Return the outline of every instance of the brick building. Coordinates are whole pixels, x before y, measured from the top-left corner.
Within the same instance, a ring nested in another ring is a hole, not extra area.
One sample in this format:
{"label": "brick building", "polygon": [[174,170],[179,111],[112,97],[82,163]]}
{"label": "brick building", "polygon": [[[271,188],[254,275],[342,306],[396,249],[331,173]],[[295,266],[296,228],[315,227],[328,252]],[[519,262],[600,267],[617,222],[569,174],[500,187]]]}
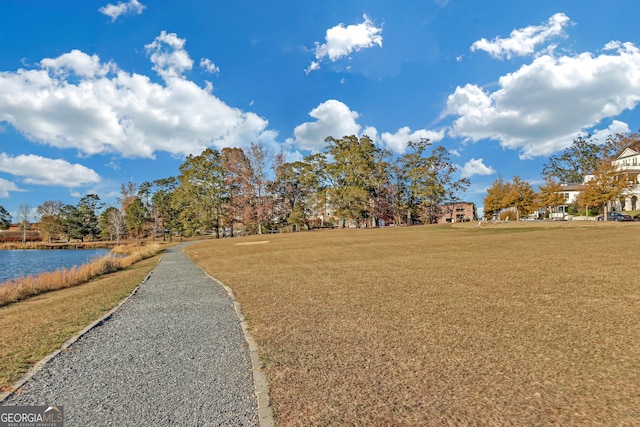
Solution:
{"label": "brick building", "polygon": [[456,202],[452,203],[447,203],[440,206],[440,215],[438,219],[438,223],[459,222],[467,222],[477,220],[477,212],[475,203],[469,202]]}

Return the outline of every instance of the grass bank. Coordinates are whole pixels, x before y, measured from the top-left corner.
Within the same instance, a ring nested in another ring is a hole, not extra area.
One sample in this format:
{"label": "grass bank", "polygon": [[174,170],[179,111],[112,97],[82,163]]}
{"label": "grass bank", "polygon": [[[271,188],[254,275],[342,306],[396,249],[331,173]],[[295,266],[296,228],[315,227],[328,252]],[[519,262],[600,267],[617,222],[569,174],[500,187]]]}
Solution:
{"label": "grass bank", "polygon": [[523,223],[393,228],[378,230],[345,230],[248,237],[207,242],[189,247],[186,251],[212,275],[232,287],[258,343],[266,368],[276,420],[281,425],[639,425],[640,415],[640,298],[635,261],[640,243],[640,223],[558,222]]}
{"label": "grass bank", "polygon": [[157,255],[134,264],[124,270],[101,277],[79,286],[46,293],[20,302],[0,307],[0,389],[5,390],[34,364],[47,355],[60,347],[63,343],[116,306],[120,301],[131,293],[144,279],[157,263],[160,256]]}
{"label": "grass bank", "polygon": [[162,250],[162,246],[158,244],[152,244],[147,246],[138,247],[132,246],[120,246],[113,249],[111,254],[75,267],[61,269],[36,275],[26,276],[0,283],[0,307],[9,304],[17,302],[46,292],[75,286],[85,283],[93,278],[118,271],[128,267],[139,261],[153,256]]}

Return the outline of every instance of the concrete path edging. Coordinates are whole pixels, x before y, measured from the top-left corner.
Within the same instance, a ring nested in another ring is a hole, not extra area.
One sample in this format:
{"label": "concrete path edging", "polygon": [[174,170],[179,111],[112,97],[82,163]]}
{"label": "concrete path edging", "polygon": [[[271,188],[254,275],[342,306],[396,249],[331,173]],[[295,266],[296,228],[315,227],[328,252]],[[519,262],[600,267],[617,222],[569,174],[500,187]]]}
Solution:
{"label": "concrete path edging", "polygon": [[254,382],[255,392],[258,403],[258,411],[260,427],[275,427],[276,425],[273,410],[270,403],[269,391],[269,387],[266,375],[262,372],[263,364],[259,356],[258,345],[249,330],[249,326],[241,310],[241,305],[236,299],[232,289],[217,279],[213,277],[204,269],[194,262],[194,264],[198,265],[209,278],[224,288],[233,302],[234,308],[240,321],[241,326],[246,340],[249,346]]}

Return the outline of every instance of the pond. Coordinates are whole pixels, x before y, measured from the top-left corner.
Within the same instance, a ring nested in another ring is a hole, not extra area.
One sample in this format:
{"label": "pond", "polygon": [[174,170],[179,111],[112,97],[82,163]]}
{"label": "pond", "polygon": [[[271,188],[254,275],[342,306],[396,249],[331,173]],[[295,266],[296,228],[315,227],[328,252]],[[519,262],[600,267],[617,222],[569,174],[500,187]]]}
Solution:
{"label": "pond", "polygon": [[32,275],[80,265],[87,262],[106,255],[110,252],[108,249],[59,249],[57,250],[0,250],[0,283],[12,279],[23,276]]}

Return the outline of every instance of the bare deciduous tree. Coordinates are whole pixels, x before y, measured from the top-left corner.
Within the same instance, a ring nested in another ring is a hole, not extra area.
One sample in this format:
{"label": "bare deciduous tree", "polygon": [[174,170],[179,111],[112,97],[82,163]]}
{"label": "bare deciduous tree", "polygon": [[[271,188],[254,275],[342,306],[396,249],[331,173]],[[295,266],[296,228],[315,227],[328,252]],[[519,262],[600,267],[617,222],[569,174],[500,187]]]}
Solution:
{"label": "bare deciduous tree", "polygon": [[24,204],[19,206],[18,211],[18,217],[20,221],[21,230],[23,231],[23,243],[26,243],[26,237],[27,231],[30,225],[30,220],[32,216],[31,209],[30,205]]}
{"label": "bare deciduous tree", "polygon": [[124,217],[119,209],[114,208],[109,211],[108,216],[108,224],[110,232],[116,239],[116,244],[119,245],[120,243],[120,239],[123,234],[125,230],[125,224]]}

